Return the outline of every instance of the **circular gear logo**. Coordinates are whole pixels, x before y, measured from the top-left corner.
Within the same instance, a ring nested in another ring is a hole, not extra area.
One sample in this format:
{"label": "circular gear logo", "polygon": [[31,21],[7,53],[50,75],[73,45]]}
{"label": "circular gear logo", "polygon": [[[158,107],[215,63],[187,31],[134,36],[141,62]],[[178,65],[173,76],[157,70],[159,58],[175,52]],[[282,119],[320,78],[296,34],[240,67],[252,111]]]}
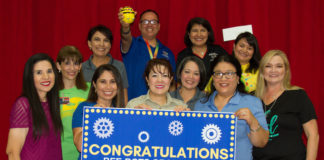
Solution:
{"label": "circular gear logo", "polygon": [[209,144],[213,144],[217,143],[220,139],[221,138],[221,134],[222,134],[220,129],[217,125],[211,124],[206,125],[203,129],[201,135],[202,133],[202,138],[205,142]]}
{"label": "circular gear logo", "polygon": [[170,134],[174,136],[176,136],[180,135],[183,131],[183,124],[179,121],[175,121],[177,120],[173,121],[172,121],[169,125],[168,129]]}
{"label": "circular gear logo", "polygon": [[107,138],[111,136],[114,130],[114,125],[111,120],[110,120],[107,118],[99,118],[99,120],[98,118],[94,124],[93,129],[93,130],[96,136],[100,138]]}

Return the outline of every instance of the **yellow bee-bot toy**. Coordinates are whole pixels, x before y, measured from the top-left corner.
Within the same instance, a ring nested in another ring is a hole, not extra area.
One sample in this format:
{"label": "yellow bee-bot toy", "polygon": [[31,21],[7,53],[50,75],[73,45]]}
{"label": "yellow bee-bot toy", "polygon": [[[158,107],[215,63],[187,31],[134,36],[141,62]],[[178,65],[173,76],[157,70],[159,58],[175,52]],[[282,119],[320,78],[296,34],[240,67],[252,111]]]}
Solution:
{"label": "yellow bee-bot toy", "polygon": [[128,6],[126,6],[122,8],[120,12],[123,13],[124,18],[123,19],[124,22],[129,23],[133,23],[135,18],[135,14],[134,10],[130,7]]}

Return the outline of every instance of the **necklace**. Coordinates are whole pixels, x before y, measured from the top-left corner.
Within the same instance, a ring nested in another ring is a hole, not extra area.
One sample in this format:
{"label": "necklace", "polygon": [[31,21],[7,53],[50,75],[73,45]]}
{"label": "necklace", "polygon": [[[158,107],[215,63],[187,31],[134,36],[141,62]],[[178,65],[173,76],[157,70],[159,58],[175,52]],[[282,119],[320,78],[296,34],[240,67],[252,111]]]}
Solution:
{"label": "necklace", "polygon": [[193,48],[192,49],[193,53],[197,55],[202,58],[203,58],[206,52],[207,52],[207,48],[203,48],[203,51],[198,51],[197,49]]}
{"label": "necklace", "polygon": [[275,99],[273,103],[267,111],[266,107],[267,109],[266,105],[264,105],[264,109],[266,117],[270,114],[271,110],[275,105],[278,98],[276,99]]}
{"label": "necklace", "polygon": [[277,101],[280,96],[285,90],[281,91],[278,91],[280,92],[276,94],[276,95],[280,94],[279,95],[276,99],[275,97],[277,96],[273,96],[271,97],[275,100],[274,101],[271,106],[270,106],[268,110],[266,109],[267,107],[265,106],[268,106],[264,104],[264,110],[266,117],[270,114],[271,110],[275,105]]}

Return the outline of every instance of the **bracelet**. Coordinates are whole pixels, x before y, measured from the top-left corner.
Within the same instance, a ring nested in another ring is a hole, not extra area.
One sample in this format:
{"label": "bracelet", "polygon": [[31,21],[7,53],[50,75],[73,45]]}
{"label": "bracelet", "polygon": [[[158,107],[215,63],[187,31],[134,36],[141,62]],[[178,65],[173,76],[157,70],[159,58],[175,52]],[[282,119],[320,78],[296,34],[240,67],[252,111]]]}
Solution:
{"label": "bracelet", "polygon": [[255,129],[250,128],[250,132],[258,132],[256,131],[260,130],[261,127],[259,123],[258,125],[259,126]]}
{"label": "bracelet", "polygon": [[127,30],[129,31],[124,32],[122,29],[122,27],[120,30],[121,34],[129,34],[131,31],[131,29]]}

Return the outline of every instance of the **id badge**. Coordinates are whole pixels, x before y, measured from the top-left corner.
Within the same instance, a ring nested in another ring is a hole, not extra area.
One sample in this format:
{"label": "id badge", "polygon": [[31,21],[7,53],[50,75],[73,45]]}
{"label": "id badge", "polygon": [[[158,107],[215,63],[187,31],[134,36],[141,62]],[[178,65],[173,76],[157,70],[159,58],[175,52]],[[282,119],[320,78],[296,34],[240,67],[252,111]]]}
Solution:
{"label": "id badge", "polygon": [[69,104],[69,97],[60,97],[59,100],[60,104]]}

